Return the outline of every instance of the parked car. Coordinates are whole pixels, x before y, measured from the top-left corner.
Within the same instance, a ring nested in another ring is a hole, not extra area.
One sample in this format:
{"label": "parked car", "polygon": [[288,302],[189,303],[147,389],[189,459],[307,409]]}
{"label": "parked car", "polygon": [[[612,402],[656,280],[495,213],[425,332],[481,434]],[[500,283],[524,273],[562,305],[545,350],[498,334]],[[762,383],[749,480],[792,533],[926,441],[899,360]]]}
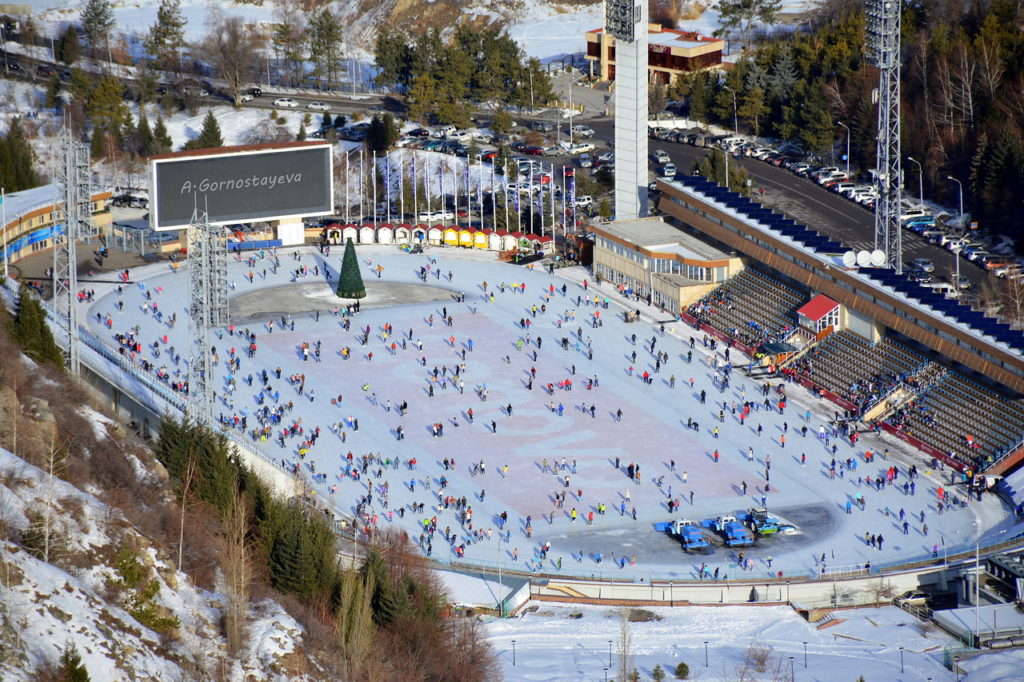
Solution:
{"label": "parked car", "polygon": [[422,138],[426,138],[430,136],[430,131],[426,129],[422,128],[415,128],[407,133],[408,136],[413,137]]}
{"label": "parked car", "polygon": [[811,167],[809,163],[803,162],[796,162],[789,167],[789,169],[796,174],[802,176],[807,174]]}
{"label": "parked car", "polygon": [[295,108],[298,106],[298,102],[294,98],[288,97],[282,97],[274,100],[273,104],[275,107],[288,108]]}
{"label": "parked car", "polygon": [[551,132],[554,128],[551,122],[543,121],[534,121],[531,125],[531,129],[537,132]]}
{"label": "parked car", "polygon": [[526,147],[522,150],[524,154],[535,156],[540,156],[544,154],[544,147],[535,145],[531,145]]}
{"label": "parked car", "polygon": [[585,139],[591,138],[595,135],[595,131],[587,125],[576,125],[571,128],[572,135]]}
{"label": "parked car", "polygon": [[671,158],[668,153],[661,149],[654,150],[653,157],[655,162],[661,165],[667,164],[671,162]]}
{"label": "parked car", "polygon": [[589,142],[584,142],[582,143],[575,143],[566,148],[566,150],[570,155],[574,155],[588,153],[595,151],[596,148],[594,144]]}
{"label": "parked car", "polygon": [[422,212],[417,216],[417,220],[425,222],[432,222],[448,220],[452,220],[455,218],[455,214],[451,211],[445,210],[433,210],[435,211]]}
{"label": "parked car", "polygon": [[239,98],[241,102],[248,102],[253,100],[255,96],[250,93],[246,92],[247,93],[242,93]]}
{"label": "parked car", "polygon": [[899,605],[916,606],[923,606],[928,603],[928,600],[932,598],[932,595],[922,590],[910,590],[909,592],[905,592],[893,600]]}
{"label": "parked car", "polygon": [[589,195],[581,195],[576,197],[575,204],[576,208],[584,208],[589,207],[593,205],[593,198]]}
{"label": "parked car", "polygon": [[667,179],[674,179],[676,175],[677,171],[675,164],[671,163],[667,163],[659,168],[658,171],[659,175]]}
{"label": "parked car", "polygon": [[593,165],[593,159],[589,153],[580,154],[577,160],[578,165],[582,168],[591,168]]}
{"label": "parked car", "polygon": [[911,208],[913,209],[908,209],[901,213],[900,218],[900,222],[908,220],[912,218],[926,216],[931,215],[929,212],[921,208]]}

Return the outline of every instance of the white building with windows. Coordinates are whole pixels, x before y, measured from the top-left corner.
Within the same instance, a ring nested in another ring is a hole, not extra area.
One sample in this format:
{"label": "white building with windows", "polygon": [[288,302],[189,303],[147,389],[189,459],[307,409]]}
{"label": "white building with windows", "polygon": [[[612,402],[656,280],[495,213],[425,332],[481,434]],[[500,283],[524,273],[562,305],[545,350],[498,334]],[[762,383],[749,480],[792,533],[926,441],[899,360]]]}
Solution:
{"label": "white building with windows", "polygon": [[656,217],[595,224],[594,270],[597,278],[618,285],[620,290],[636,295],[674,314],[691,304],[744,268],[744,264],[737,253],[720,249]]}

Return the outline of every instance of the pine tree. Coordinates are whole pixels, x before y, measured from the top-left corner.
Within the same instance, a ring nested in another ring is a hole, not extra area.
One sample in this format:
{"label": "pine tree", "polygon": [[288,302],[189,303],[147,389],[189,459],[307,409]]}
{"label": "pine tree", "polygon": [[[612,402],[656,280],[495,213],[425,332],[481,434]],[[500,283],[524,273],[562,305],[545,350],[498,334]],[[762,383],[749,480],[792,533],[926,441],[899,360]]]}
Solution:
{"label": "pine tree", "polygon": [[69,640],[61,654],[60,660],[59,671],[60,678],[66,682],[90,682],[90,677],[88,672],[74,643]]}
{"label": "pine tree", "polygon": [[104,131],[100,126],[94,126],[90,139],[90,155],[93,160],[100,160],[104,155],[105,150]]}
{"label": "pine tree", "polygon": [[55,58],[59,61],[65,64],[70,65],[77,61],[81,53],[81,48],[77,32],[73,26],[68,26],[58,39],[54,46]]}
{"label": "pine tree", "polygon": [[95,52],[107,38],[114,27],[115,22],[110,0],[88,0],[81,16],[83,31],[90,48]]}
{"label": "pine tree", "polygon": [[307,137],[306,127],[304,123],[301,123],[296,136],[296,141],[305,141]]}
{"label": "pine tree", "polygon": [[[184,28],[187,22],[181,12],[180,0],[162,0],[157,12],[156,22],[152,25],[144,42],[144,47],[149,56],[156,61],[161,61],[170,53],[176,53],[178,49],[185,45]],[[172,64],[177,64],[177,60],[173,60]]]}
{"label": "pine tree", "polygon": [[161,154],[170,152],[172,147],[172,142],[162,116],[158,116],[157,120],[153,128],[153,153],[157,154]]}
{"label": "pine tree", "polygon": [[37,299],[29,293],[28,287],[22,287],[19,296],[17,312],[12,324],[12,336],[21,346],[26,355],[39,364],[51,364],[59,369],[63,369],[65,360],[62,352],[56,343],[46,320],[45,313]]}
{"label": "pine tree", "polygon": [[154,136],[147,119],[144,107],[140,108],[139,117],[136,128],[136,141],[137,153],[141,156],[148,156],[154,153]]}
{"label": "pine tree", "polygon": [[0,139],[0,149],[3,153],[0,157],[0,185],[6,188],[8,193],[38,186],[41,182],[34,168],[34,154],[22,127],[20,117],[11,118],[6,135]]}
{"label": "pine tree", "polygon": [[209,110],[203,121],[203,125],[200,134],[197,138],[186,143],[182,148],[184,150],[191,150],[213,148],[223,146],[223,141],[218,123],[212,111],[213,110]]}
{"label": "pine tree", "polygon": [[352,299],[360,299],[366,297],[366,290],[361,275],[354,245],[350,237],[346,242],[338,284],[336,293],[338,297]]}

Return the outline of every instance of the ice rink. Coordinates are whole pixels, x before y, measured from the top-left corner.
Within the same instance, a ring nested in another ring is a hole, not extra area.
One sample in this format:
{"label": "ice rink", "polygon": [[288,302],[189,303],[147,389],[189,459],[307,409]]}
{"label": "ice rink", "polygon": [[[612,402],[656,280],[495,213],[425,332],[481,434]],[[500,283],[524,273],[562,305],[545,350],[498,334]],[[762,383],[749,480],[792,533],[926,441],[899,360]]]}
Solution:
{"label": "ice rink", "polygon": [[[430,553],[441,561],[457,560],[460,545],[466,562],[576,574],[694,580],[702,563],[732,578],[743,577],[735,550],[718,545],[708,554],[685,554],[676,540],[654,530],[655,523],[681,517],[700,521],[767,503],[769,511],[798,526],[801,533],[762,539],[744,554],[754,560],[750,577],[815,575],[823,555],[829,568],[869,563],[875,566],[972,547],[980,525],[987,533],[1010,523],[1005,510],[995,496],[938,514],[938,485],[951,497],[950,471],[934,471],[925,459],[896,440],[864,433],[856,446],[833,433],[834,406],[791,384],[784,415],[773,386],[765,408],[761,382],[749,379],[738,351],[727,390],[719,389],[724,355],[705,346],[701,335],[682,323],[657,324],[669,317],[645,305],[627,302],[607,284],[595,287],[582,267],[548,271],[497,262],[493,253],[437,247],[415,256],[392,246],[358,246],[357,251],[368,296],[346,332],[334,292],[343,248],[334,246],[328,257],[312,248],[279,249],[277,269],[270,253],[230,256],[233,334],[225,330],[216,344],[217,413],[227,420],[246,420],[236,431],[277,464],[302,470],[313,489],[349,517],[371,487],[364,522],[382,529],[401,527],[419,541],[426,521],[437,517]],[[114,284],[95,285],[95,300],[80,304],[91,328],[116,347],[115,335],[134,331],[143,357],[174,382],[185,379],[189,272],[162,264],[139,269],[120,293]],[[267,440],[253,438],[263,409],[281,412],[280,423],[269,424]],[[454,504],[443,505],[445,497],[466,498],[473,528],[459,522]],[[885,477],[890,465],[899,469],[894,485],[870,486],[861,479]],[[909,464],[918,465],[913,495],[903,493]],[[398,461],[397,467],[374,463],[361,470],[365,454]],[[889,461],[865,462],[865,452],[888,449]],[[625,323],[622,306],[641,311],[641,322]],[[299,449],[318,427],[320,435],[302,458]],[[256,355],[249,357],[244,332],[255,334]],[[755,403],[743,424],[738,416],[744,400]],[[499,542],[502,511],[507,513],[507,542]],[[866,543],[865,534],[885,537],[881,549]],[[233,348],[240,367],[232,374],[226,366]],[[639,482],[626,478],[629,464],[639,465]],[[300,433],[278,440],[290,426],[302,427]],[[546,541],[552,546],[542,563],[538,552]],[[680,509],[671,514],[666,503],[678,498]]]}

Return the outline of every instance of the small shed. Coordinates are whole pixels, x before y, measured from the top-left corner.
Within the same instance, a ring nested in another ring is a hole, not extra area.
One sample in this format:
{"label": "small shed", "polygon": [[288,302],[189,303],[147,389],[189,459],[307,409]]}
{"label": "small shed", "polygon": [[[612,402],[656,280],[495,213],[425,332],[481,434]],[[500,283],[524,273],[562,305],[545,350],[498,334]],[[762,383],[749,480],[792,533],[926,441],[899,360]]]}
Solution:
{"label": "small shed", "polygon": [[839,328],[840,316],[840,304],[824,294],[818,294],[797,310],[799,326],[812,332],[818,339]]}

